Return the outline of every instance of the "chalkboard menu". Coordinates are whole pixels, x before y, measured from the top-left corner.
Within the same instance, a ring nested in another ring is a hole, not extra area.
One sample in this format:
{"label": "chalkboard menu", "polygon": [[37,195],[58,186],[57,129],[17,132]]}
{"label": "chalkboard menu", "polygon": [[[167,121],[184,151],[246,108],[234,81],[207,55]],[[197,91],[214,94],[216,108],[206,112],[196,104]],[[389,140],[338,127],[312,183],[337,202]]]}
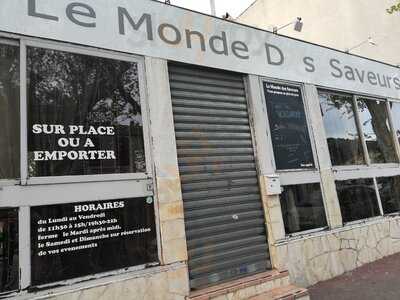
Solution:
{"label": "chalkboard menu", "polygon": [[269,121],[276,165],[277,170],[287,170],[311,168],[315,167],[308,129],[301,89],[295,86],[267,82],[263,82],[267,107]]}
{"label": "chalkboard menu", "polygon": [[32,250],[31,254],[32,272],[32,285],[39,285],[123,268],[150,263],[157,262],[157,243],[155,227],[153,198],[140,198],[56,205],[31,207],[31,228]]}

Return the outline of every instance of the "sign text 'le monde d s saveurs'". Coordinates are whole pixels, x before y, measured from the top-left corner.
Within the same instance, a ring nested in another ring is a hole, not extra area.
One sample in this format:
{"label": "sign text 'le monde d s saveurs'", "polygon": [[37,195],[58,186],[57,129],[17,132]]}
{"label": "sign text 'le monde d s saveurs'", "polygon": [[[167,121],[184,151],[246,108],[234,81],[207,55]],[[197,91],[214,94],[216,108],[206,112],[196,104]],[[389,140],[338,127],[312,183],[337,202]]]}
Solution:
{"label": "sign text 'le monde d s saveurs'", "polygon": [[[52,26],[40,26],[40,32],[36,30],[32,34],[51,38],[71,40],[73,42],[85,41],[91,45],[110,49],[126,51],[185,62],[206,65],[235,71],[343,88],[356,91],[370,92],[396,97],[400,95],[400,74],[397,68],[316,46],[297,41],[238,24],[230,23],[192,12],[161,4],[155,1],[108,1],[100,0],[95,2],[62,0],[57,2],[46,0],[26,0],[26,20],[38,25],[43,22]],[[20,28],[18,24],[3,24],[0,20],[0,31],[2,27]],[[52,32],[42,32],[44,28],[52,28]],[[12,7],[7,0],[2,0],[8,3],[0,5]],[[22,27],[20,31],[30,31]]]}
{"label": "sign text 'le monde d s saveurs'", "polygon": [[115,160],[116,156],[114,150],[95,150],[96,146],[91,137],[96,136],[115,136],[115,129],[111,126],[100,126],[96,127],[92,126],[87,127],[80,125],[71,125],[67,126],[61,125],[35,124],[32,127],[32,133],[36,135],[55,135],[60,136],[57,140],[57,146],[60,148],[82,148],[86,150],[72,150],[48,151],[46,150],[34,151],[34,161],[61,161],[66,159],[71,160]]}

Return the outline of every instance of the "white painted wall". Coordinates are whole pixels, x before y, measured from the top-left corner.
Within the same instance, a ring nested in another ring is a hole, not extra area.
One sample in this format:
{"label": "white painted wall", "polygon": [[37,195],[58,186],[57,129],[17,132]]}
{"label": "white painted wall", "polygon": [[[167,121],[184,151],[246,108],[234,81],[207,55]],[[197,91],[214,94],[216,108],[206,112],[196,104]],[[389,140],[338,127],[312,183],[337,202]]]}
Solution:
{"label": "white painted wall", "polygon": [[385,10],[391,7],[395,1],[391,0],[337,0],[333,1],[319,0],[258,0],[251,6],[238,18],[239,22],[270,30],[275,26],[284,25],[299,16],[305,21],[302,33],[294,31],[292,26],[286,28],[278,33],[341,50],[354,46],[371,36],[379,46],[373,46],[366,44],[355,50],[352,53],[396,65],[400,64],[400,44],[399,40],[400,30],[400,13],[390,15]]}

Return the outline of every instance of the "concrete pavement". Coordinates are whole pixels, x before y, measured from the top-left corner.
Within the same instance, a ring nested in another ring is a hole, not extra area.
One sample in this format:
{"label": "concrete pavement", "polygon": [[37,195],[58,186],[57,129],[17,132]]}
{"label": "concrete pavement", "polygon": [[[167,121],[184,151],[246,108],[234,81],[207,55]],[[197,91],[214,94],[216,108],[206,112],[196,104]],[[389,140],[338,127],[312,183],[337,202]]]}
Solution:
{"label": "concrete pavement", "polygon": [[400,300],[400,254],[397,254],[364,266],[336,278],[323,282],[317,284],[309,288],[311,300],[368,300],[372,299],[385,300]]}

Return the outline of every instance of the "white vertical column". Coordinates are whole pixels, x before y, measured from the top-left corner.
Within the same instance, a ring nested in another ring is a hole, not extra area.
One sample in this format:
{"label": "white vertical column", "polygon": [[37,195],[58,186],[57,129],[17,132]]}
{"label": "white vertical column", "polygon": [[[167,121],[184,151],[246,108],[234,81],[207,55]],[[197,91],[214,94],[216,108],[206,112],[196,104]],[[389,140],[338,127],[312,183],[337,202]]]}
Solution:
{"label": "white vertical column", "polygon": [[21,40],[20,47],[20,176],[22,185],[26,185],[27,180],[28,176],[28,160],[27,155],[28,151],[27,138],[27,125],[27,91],[27,56],[26,58],[27,53],[25,41]]}
{"label": "white vertical column", "polygon": [[321,185],[324,196],[324,203],[328,224],[330,228],[335,228],[343,226],[342,217],[337,195],[335,182],[330,157],[329,149],[325,132],[324,125],[320,109],[319,98],[317,88],[309,84],[305,84],[305,97],[304,101],[306,101],[310,114],[310,120],[316,147],[317,158],[319,163],[321,178]]}
{"label": "white vertical column", "polygon": [[270,250],[271,262],[274,268],[280,269],[285,268],[279,262],[285,261],[278,252],[278,248],[276,246],[276,242],[285,238],[285,233],[279,195],[271,196],[267,195],[266,186],[266,179],[268,175],[274,174],[273,153],[267,121],[267,115],[265,102],[262,96],[262,87],[258,76],[252,75],[247,76],[247,87],[249,106],[249,112],[254,138],[254,144],[259,175],[259,179],[265,215],[269,246]]}
{"label": "white vertical column", "polygon": [[391,108],[391,104],[393,103],[397,103],[397,105],[400,105],[400,102],[389,102],[395,100],[393,99],[388,99],[390,100],[386,102],[388,115],[390,126],[392,130],[392,134],[393,136],[396,153],[397,154],[397,158],[400,159],[400,145],[395,126],[394,120],[394,116],[392,115]]}
{"label": "white vertical column", "polygon": [[360,139],[362,144],[364,156],[366,161],[367,166],[371,166],[372,163],[371,160],[367,146],[366,140],[365,136],[363,132],[363,127],[359,109],[358,108],[358,101],[359,97],[354,95],[353,98],[353,104],[355,111],[355,118],[357,126],[357,127],[360,133]]}
{"label": "white vertical column", "polygon": [[187,248],[185,232],[183,204],[177,156],[177,152],[173,116],[172,103],[170,91],[167,61],[160,59],[150,58],[146,57],[145,61],[146,73],[147,97],[150,115],[150,125],[151,143],[154,166],[155,188],[155,196],[158,209],[158,216],[161,238],[161,259],[163,264],[169,264],[183,261],[187,261]]}
{"label": "white vertical column", "polygon": [[19,207],[18,219],[19,251],[20,278],[20,288],[24,289],[28,288],[31,284],[31,249],[30,220],[30,207]]}
{"label": "white vertical column", "polygon": [[[28,151],[27,138],[28,133],[27,122],[27,51],[25,42],[21,39],[20,46],[20,176],[22,185],[26,185],[28,174],[28,160],[27,155]],[[20,289],[27,289],[31,284],[31,247],[30,224],[30,207],[25,206],[18,209],[18,240],[19,250],[18,248],[20,275]]]}

